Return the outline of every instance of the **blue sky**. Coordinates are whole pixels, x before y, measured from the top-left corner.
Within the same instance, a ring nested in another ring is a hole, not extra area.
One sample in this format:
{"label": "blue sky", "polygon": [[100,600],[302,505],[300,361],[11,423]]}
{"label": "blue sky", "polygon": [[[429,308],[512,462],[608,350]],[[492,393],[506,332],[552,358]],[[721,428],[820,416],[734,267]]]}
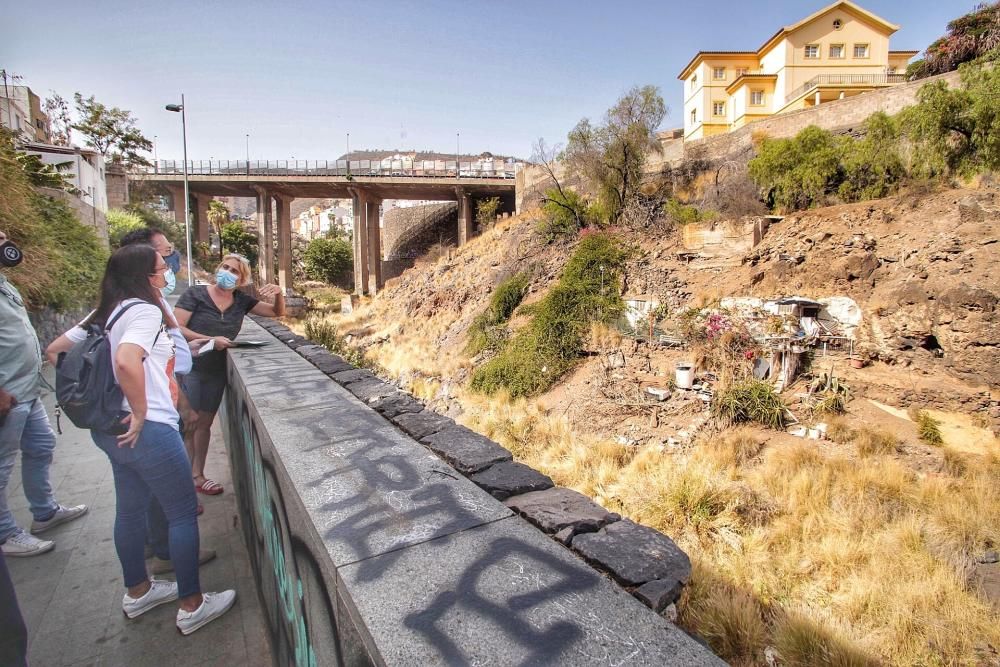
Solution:
{"label": "blue sky", "polygon": [[[156,136],[160,159],[181,157],[180,118],[162,109],[184,92],[187,97],[190,158],[242,159],[249,132],[251,159],[332,159],[344,151],[348,131],[352,148],[411,148],[453,152],[460,132],[462,153],[488,151],[527,157],[537,137],[557,144],[581,117],[597,118],[631,85],[658,85],[671,111],[663,127],[681,126],[681,85],[676,76],[698,49],[755,49],[780,27],[796,21],[827,4],[821,0],[759,0],[700,2],[609,0],[546,1],[410,0],[242,2],[50,1],[35,9],[20,0],[0,0],[4,26],[0,47],[0,67],[19,74],[42,97],[54,89],[69,99],[75,90],[134,112],[148,137]],[[976,0],[861,0],[860,5],[903,27],[892,39],[891,48],[921,50],[944,32],[947,21],[972,9]]]}

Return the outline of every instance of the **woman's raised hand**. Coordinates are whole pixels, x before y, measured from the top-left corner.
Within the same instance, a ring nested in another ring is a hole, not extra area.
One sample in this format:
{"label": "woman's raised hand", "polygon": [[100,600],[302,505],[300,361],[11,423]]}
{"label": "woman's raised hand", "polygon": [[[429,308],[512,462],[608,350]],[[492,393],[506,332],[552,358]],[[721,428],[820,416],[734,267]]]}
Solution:
{"label": "woman's raised hand", "polygon": [[281,289],[278,285],[270,284],[263,284],[258,290],[258,295],[263,298],[270,300],[272,299],[281,293]]}

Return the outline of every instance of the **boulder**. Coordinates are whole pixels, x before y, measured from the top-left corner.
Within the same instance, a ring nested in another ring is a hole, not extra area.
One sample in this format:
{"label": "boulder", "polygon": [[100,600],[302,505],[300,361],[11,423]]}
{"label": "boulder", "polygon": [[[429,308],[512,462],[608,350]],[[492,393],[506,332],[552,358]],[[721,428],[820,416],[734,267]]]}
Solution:
{"label": "boulder", "polygon": [[661,584],[671,589],[675,584],[679,590],[689,580],[691,573],[690,559],[669,537],[653,529],[625,519],[607,526],[598,532],[579,535],[573,539],[572,546],[588,563],[608,572],[618,581],[626,586],[639,586],[658,579],[667,583]]}
{"label": "boulder", "polygon": [[366,403],[386,397],[399,392],[396,387],[373,376],[373,378],[361,380],[344,385],[347,390],[360,400]]}
{"label": "boulder", "polygon": [[513,460],[510,452],[491,440],[460,425],[453,424],[433,434],[418,439],[462,474],[470,475],[497,463]]}
{"label": "boulder", "polygon": [[365,369],[352,368],[351,370],[347,370],[335,373],[331,377],[338,383],[345,387],[355,382],[371,380],[377,377],[369,371]]}
{"label": "boulder", "polygon": [[571,527],[574,534],[594,532],[621,519],[620,515],[609,512],[582,494],[566,488],[556,487],[550,489],[531,492],[509,498],[504,502],[507,506],[547,533],[554,534]]}
{"label": "boulder", "polygon": [[410,436],[418,440],[438,432],[454,424],[452,420],[429,410],[425,410],[415,413],[403,413],[389,419]]}
{"label": "boulder", "polygon": [[392,418],[405,413],[418,413],[424,409],[423,404],[408,394],[398,391],[386,396],[377,398],[373,400],[369,400],[369,404],[377,411],[388,419]]}
{"label": "boulder", "polygon": [[684,584],[677,579],[658,579],[645,583],[633,592],[634,596],[656,612],[661,613],[670,605],[678,600]]}
{"label": "boulder", "polygon": [[511,461],[496,464],[471,476],[472,481],[499,500],[504,500],[512,496],[553,488],[553,483],[551,478],[523,464]]}

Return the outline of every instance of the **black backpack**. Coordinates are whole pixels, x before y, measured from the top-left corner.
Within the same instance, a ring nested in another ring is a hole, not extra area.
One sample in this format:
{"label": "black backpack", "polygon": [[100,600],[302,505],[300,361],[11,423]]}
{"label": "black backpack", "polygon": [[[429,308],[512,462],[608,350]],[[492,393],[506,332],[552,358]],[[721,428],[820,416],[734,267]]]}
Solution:
{"label": "black backpack", "polygon": [[127,425],[121,423],[127,414],[122,409],[123,393],[114,376],[110,342],[108,333],[120,317],[131,307],[145,302],[139,301],[125,305],[104,327],[92,323],[88,325],[87,338],[77,343],[67,352],[59,353],[56,368],[56,400],[61,411],[76,427],[116,435],[127,433]]}

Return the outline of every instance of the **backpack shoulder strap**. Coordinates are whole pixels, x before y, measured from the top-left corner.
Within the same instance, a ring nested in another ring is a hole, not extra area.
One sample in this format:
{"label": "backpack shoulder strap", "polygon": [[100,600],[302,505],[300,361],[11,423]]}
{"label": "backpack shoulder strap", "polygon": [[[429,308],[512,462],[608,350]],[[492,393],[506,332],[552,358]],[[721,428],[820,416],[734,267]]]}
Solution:
{"label": "backpack shoulder strap", "polygon": [[104,327],[105,331],[110,331],[114,325],[118,320],[126,311],[134,306],[139,305],[146,302],[139,300],[140,301],[133,302],[122,307],[119,311]]}

